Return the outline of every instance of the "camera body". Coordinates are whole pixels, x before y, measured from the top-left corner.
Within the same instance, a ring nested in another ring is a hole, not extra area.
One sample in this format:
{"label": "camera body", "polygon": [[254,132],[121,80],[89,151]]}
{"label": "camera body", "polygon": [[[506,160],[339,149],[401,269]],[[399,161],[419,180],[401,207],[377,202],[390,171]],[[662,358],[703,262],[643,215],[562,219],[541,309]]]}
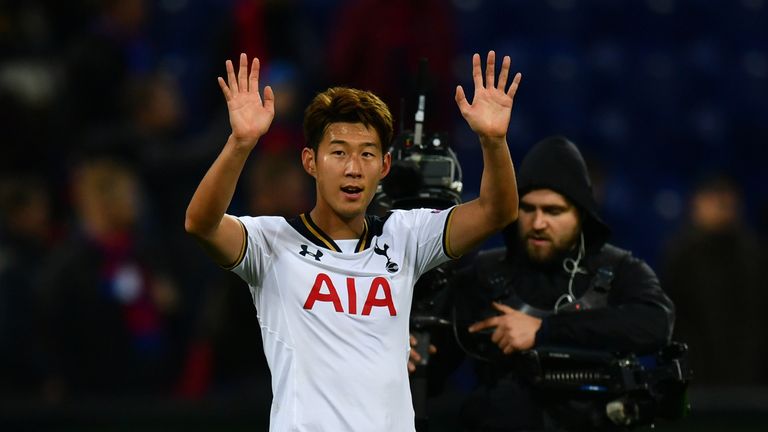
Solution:
{"label": "camera body", "polygon": [[550,414],[567,424],[578,424],[604,430],[626,429],[653,424],[656,419],[675,420],[685,417],[691,408],[687,400],[687,387],[692,375],[688,362],[686,344],[673,342],[658,351],[642,355],[613,353],[608,351],[590,350],[567,347],[541,347],[521,353],[515,360],[517,371],[529,380],[539,396],[551,410]]}
{"label": "camera body", "polygon": [[389,175],[383,179],[378,189],[374,202],[377,208],[385,210],[424,208],[445,209],[460,203],[463,184],[461,167],[454,152],[449,146],[447,138],[440,134],[422,135],[421,139],[417,139],[413,131],[405,131],[396,138],[389,150],[392,156],[392,165]]}

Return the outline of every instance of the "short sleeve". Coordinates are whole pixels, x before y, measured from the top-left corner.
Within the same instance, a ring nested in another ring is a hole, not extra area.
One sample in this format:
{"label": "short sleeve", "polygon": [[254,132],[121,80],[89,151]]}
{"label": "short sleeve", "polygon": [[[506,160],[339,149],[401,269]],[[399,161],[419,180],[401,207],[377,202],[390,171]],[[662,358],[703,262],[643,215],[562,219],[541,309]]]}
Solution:
{"label": "short sleeve", "polygon": [[445,262],[455,258],[451,255],[448,232],[450,219],[455,207],[443,210],[418,209],[403,211],[403,215],[415,236],[418,247],[416,257],[416,270],[418,276]]}
{"label": "short sleeve", "polygon": [[231,271],[239,276],[251,286],[259,286],[265,269],[268,267],[268,262],[271,256],[271,250],[269,240],[273,235],[269,229],[265,218],[257,217],[243,216],[237,218],[242,225],[245,232],[245,240],[244,249],[241,260],[231,268]]}

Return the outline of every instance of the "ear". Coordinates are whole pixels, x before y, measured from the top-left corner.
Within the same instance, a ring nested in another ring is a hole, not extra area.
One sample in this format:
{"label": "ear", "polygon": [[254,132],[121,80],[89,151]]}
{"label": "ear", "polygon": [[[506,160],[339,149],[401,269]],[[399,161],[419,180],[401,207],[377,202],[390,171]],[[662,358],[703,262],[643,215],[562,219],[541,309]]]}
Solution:
{"label": "ear", "polygon": [[383,162],[381,174],[381,178],[383,178],[387,176],[390,170],[391,166],[391,152],[386,152],[383,158]]}
{"label": "ear", "polygon": [[302,164],[304,169],[307,173],[313,177],[316,177],[316,173],[315,154],[314,150],[308,147],[304,147],[302,151]]}

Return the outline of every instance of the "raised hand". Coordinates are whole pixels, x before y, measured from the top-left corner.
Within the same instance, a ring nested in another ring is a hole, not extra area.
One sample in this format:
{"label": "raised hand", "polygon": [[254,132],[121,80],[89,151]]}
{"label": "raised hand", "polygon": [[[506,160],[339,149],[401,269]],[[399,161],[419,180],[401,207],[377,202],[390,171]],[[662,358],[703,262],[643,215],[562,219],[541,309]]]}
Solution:
{"label": "raised hand", "polygon": [[244,53],[240,55],[239,69],[236,77],[231,59],[226,61],[227,81],[218,76],[218,81],[227,102],[230,122],[232,129],[232,135],[236,142],[246,147],[253,147],[259,138],[266,133],[274,116],[274,95],[270,86],[265,86],[263,101],[259,91],[259,85],[258,81],[260,66],[259,59],[254,57],[249,74],[247,57]]}
{"label": "raised hand", "polygon": [[455,98],[462,115],[468,123],[472,130],[482,139],[505,139],[511,116],[513,100],[521,79],[521,73],[516,73],[510,86],[506,89],[507,82],[510,66],[510,56],[504,56],[497,83],[495,79],[495,51],[490,51],[487,57],[485,77],[485,85],[483,80],[479,54],[474,54],[472,59],[473,67],[474,95],[471,104],[467,100],[462,86],[457,86]]}

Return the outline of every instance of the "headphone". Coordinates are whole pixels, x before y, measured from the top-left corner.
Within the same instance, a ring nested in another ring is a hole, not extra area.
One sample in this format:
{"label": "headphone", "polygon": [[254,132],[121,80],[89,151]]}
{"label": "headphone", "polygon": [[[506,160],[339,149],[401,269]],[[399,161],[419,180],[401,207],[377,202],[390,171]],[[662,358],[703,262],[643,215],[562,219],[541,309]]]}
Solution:
{"label": "headphone", "polygon": [[570,258],[565,258],[563,261],[563,269],[570,275],[568,285],[568,292],[561,295],[557,300],[553,309],[555,314],[564,306],[577,300],[573,290],[573,282],[577,273],[583,274],[587,274],[587,269],[579,266],[585,255],[585,244],[583,230],[580,234],[579,250],[576,259]]}

